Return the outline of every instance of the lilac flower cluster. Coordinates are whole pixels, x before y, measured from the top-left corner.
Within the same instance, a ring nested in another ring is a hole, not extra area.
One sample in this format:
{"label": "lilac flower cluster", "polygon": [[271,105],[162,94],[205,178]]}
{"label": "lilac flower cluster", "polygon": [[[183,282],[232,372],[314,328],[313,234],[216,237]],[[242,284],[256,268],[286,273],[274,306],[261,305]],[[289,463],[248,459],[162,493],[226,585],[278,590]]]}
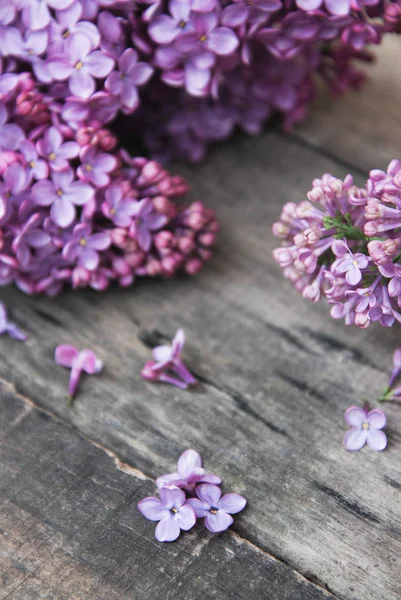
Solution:
{"label": "lilac flower cluster", "polygon": [[386,171],[372,170],[364,188],[357,188],[350,174],[342,181],[328,174],[316,179],[306,201],[297,204],[290,202],[283,207],[280,221],[274,224],[273,233],[282,240],[282,245],[274,251],[274,257],[283,269],[284,276],[290,279],[305,298],[317,303],[323,294],[331,306],[331,316],[336,319],[344,319],[346,324],[366,328],[375,321],[388,328],[401,318],[401,161],[393,160]]}
{"label": "lilac flower cluster", "polygon": [[140,134],[152,150],[163,157],[176,155],[196,161],[202,157],[208,143],[226,138],[237,127],[253,134],[258,133],[273,111],[282,113],[286,128],[302,118],[315,91],[314,74],[321,76],[336,93],[360,83],[361,76],[353,66],[353,59],[369,60],[366,46],[379,43],[384,32],[401,30],[401,0],[138,0],[14,0],[0,5],[0,97],[14,86],[20,74],[31,75],[35,87],[20,91],[18,98],[19,114],[27,116],[34,112],[37,121],[61,114],[68,126],[77,134],[79,129],[94,122],[105,124],[120,114],[133,115],[131,123],[124,122],[124,126]]}
{"label": "lilac flower cluster", "polygon": [[52,113],[51,120],[41,93],[36,91],[31,75],[24,74],[0,76],[0,286],[15,282],[20,289],[29,294],[45,293],[54,296],[67,282],[75,288],[87,286],[104,291],[113,280],[124,286],[130,285],[137,276],[171,276],[179,270],[192,274],[200,269],[204,261],[210,258],[218,227],[213,211],[206,209],[200,201],[180,210],[172,199],[185,193],[188,186],[181,177],[171,175],[157,163],[143,158],[132,158],[123,150],[115,151],[116,138],[110,131],[93,122],[75,131],[60,117]]}
{"label": "lilac flower cluster", "polygon": [[175,541],[179,536],[181,530],[187,531],[195,525],[196,519],[204,519],[205,526],[210,532],[215,533],[224,531],[234,522],[231,515],[242,511],[246,504],[245,498],[235,493],[229,493],[223,496],[220,487],[221,479],[213,474],[208,474],[202,466],[201,456],[195,451],[189,448],[181,456],[178,463],[176,472],[159,477],[156,482],[161,499],[154,497],[148,497],[138,502],[138,509],[147,519],[158,522],[155,533],[156,539],[161,542],[168,542]]}

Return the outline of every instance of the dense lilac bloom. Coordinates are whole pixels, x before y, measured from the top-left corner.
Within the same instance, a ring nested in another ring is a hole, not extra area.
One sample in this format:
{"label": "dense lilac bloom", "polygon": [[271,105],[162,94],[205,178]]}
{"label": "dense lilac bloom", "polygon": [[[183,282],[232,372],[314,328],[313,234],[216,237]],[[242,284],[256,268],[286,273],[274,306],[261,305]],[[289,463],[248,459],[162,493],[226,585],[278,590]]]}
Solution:
{"label": "dense lilac bloom", "polygon": [[42,219],[40,215],[36,213],[29,218],[22,227],[20,231],[13,241],[12,247],[15,254],[22,267],[28,266],[32,257],[32,250],[44,248],[51,243],[51,238],[49,234],[39,227],[41,225]]}
{"label": "dense lilac bloom", "polygon": [[166,224],[167,220],[166,216],[155,211],[153,203],[150,199],[145,198],[135,205],[134,221],[131,229],[134,236],[137,240],[141,248],[146,252],[150,249],[152,237],[151,232],[158,230]]}
{"label": "dense lilac bloom", "polygon": [[68,80],[68,86],[73,95],[83,98],[88,98],[94,93],[96,88],[94,78],[104,78],[112,71],[114,64],[114,60],[109,56],[100,50],[92,51],[90,39],[80,33],[75,33],[68,37],[65,43],[63,54],[52,56],[48,59],[47,64],[48,69],[51,75],[55,80],[62,81]]}
{"label": "dense lilac bloom", "polygon": [[55,351],[55,362],[59,365],[71,369],[71,373],[68,391],[70,398],[73,398],[76,394],[80,378],[82,371],[88,374],[96,374],[102,371],[103,365],[102,361],[98,359],[93,351],[89,349],[78,350],[75,346],[67,344],[60,344]]}
{"label": "dense lilac bloom", "polygon": [[348,425],[352,427],[344,436],[344,447],[350,451],[358,451],[367,443],[369,447],[376,451],[382,451],[387,445],[387,438],[382,429],[386,424],[386,417],[384,412],[378,409],[375,409],[369,412],[365,409],[356,406],[352,406],[345,412],[345,419]]}
{"label": "dense lilac bloom", "polygon": [[206,527],[210,532],[215,533],[225,531],[233,522],[232,514],[235,514],[243,510],[246,505],[246,499],[235,493],[230,493],[221,497],[221,489],[215,485],[204,483],[199,485],[196,489],[197,498],[191,498],[187,501],[193,509],[197,518],[204,518],[204,522]]}
{"label": "dense lilac bloom", "polygon": [[132,222],[132,218],[137,212],[138,201],[131,197],[124,197],[122,187],[118,185],[112,185],[105,191],[105,201],[102,205],[102,210],[106,217],[110,218],[118,227],[128,227]]}
{"label": "dense lilac bloom", "polygon": [[161,542],[168,542],[175,541],[179,536],[181,530],[188,531],[195,525],[196,519],[194,511],[186,499],[185,493],[180,489],[173,487],[165,487],[160,490],[160,499],[153,497],[148,497],[142,500],[138,504],[138,508],[144,517],[152,521],[159,521],[155,533],[156,539]]}
{"label": "dense lilac bloom", "polygon": [[63,253],[63,257],[68,261],[77,261],[79,265],[91,272],[96,269],[99,263],[99,256],[98,252],[106,249],[110,246],[111,242],[110,236],[106,232],[92,233],[90,226],[83,224],[75,225],[72,235],[72,239],[64,246]]}
{"label": "dense lilac bloom", "polygon": [[59,130],[55,127],[51,127],[46,130],[43,138],[37,143],[37,147],[38,153],[46,159],[53,170],[58,171],[65,169],[69,166],[69,159],[77,157],[79,153],[80,149],[79,145],[75,142],[71,141],[64,142],[63,137]]}
{"label": "dense lilac bloom", "polygon": [[91,182],[97,187],[104,187],[109,184],[110,179],[109,175],[117,165],[117,161],[115,157],[110,154],[102,153],[97,152],[96,148],[88,146],[82,150],[80,157],[82,163],[77,172],[80,179],[85,182]]}
{"label": "dense lilac bloom", "polygon": [[133,112],[139,103],[139,98],[137,88],[147,82],[153,73],[153,68],[145,62],[138,61],[138,55],[136,51],[129,47],[121,56],[117,63],[120,70],[111,72],[106,80],[105,87],[110,93],[121,97],[122,106],[125,111],[129,112]]}
{"label": "dense lilac bloom", "polygon": [[353,254],[349,248],[345,241],[337,240],[332,245],[333,252],[338,258],[333,264],[333,270],[339,273],[345,273],[346,281],[351,285],[355,285],[359,283],[362,277],[361,269],[367,268],[369,261],[368,257],[361,253]]}
{"label": "dense lilac bloom", "polygon": [[0,335],[7,334],[12,338],[21,341],[26,341],[27,335],[13,322],[9,321],[6,308],[4,304],[0,302]]}
{"label": "dense lilac bloom", "polygon": [[50,206],[50,215],[55,224],[63,228],[70,226],[74,222],[76,215],[76,210],[75,206],[83,206],[93,198],[94,194],[94,190],[90,185],[74,179],[74,172],[69,168],[62,171],[53,172],[51,175],[51,181],[44,179],[34,184],[32,188],[32,196],[36,204],[40,206]]}
{"label": "dense lilac bloom", "polygon": [[167,485],[172,485],[186,490],[190,493],[194,493],[196,485],[201,482],[220,485],[221,479],[217,476],[213,474],[208,474],[202,466],[202,460],[199,454],[194,450],[188,449],[179,458],[176,472],[160,476],[156,479],[156,484],[159,489]]}

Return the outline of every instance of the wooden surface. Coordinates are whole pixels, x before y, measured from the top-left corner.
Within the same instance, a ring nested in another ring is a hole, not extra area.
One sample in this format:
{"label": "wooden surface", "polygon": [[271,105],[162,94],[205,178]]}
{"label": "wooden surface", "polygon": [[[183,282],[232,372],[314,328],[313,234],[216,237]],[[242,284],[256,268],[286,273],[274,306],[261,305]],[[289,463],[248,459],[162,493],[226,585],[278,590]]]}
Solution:
{"label": "wooden surface", "polygon": [[[384,388],[394,348],[400,345],[399,329],[385,330],[378,326],[362,332],[329,318],[327,305],[310,305],[284,281],[270,254],[277,243],[269,230],[285,201],[302,199],[313,178],[327,171],[342,177],[353,164],[357,182],[363,182],[370,167],[383,166],[397,154],[401,140],[398,110],[401,92],[393,74],[401,43],[392,39],[380,50],[381,62],[373,68],[369,87],[362,94],[346,96],[339,105],[325,98],[317,102],[315,114],[291,137],[272,130],[259,139],[240,138],[215,150],[201,167],[178,169],[187,175],[198,197],[215,206],[222,226],[219,248],[212,262],[198,277],[167,281],[142,281],[130,290],[113,289],[101,295],[94,292],[67,293],[56,299],[26,297],[13,289],[2,289],[2,298],[12,310],[14,319],[32,335],[25,345],[3,337],[0,344],[0,430],[1,600],[92,600],[180,598],[299,600],[335,598],[346,600],[401,600],[401,465],[401,406],[387,406],[389,447],[385,452],[346,453],[342,448],[344,410],[351,404],[375,399]],[[154,526],[136,511],[136,501],[154,491],[154,478],[173,469],[179,454],[190,446],[201,452],[208,469],[223,476],[226,491],[236,491],[248,497],[248,507],[236,519],[232,532],[213,536],[198,527],[172,544],[158,544],[154,539]],[[171,338],[180,325],[186,330],[185,360],[202,384],[192,392],[144,382],[138,375],[154,344]],[[93,348],[105,362],[104,374],[84,379],[73,410],[66,408],[68,372],[53,363],[54,346],[68,342]]]}

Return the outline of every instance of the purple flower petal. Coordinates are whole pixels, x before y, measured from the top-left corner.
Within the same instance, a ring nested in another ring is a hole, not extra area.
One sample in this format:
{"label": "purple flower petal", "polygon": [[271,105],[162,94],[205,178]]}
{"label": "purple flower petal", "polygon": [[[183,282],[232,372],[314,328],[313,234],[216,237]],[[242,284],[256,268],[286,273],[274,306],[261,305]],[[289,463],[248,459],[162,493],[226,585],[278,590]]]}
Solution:
{"label": "purple flower petal", "polygon": [[366,420],[366,414],[365,410],[357,406],[352,406],[348,408],[345,414],[345,419],[346,423],[353,427],[361,427]]}
{"label": "purple flower petal", "polygon": [[88,247],[92,248],[96,250],[104,250],[108,248],[111,244],[111,240],[109,234],[105,232],[100,232],[90,236],[87,243]]}
{"label": "purple flower petal", "polygon": [[360,282],[362,278],[362,274],[360,270],[357,266],[353,265],[352,267],[347,270],[346,275],[345,277],[347,282],[351,285],[356,285]]}
{"label": "purple flower petal", "polygon": [[65,228],[71,225],[74,221],[76,212],[74,207],[69,200],[62,196],[55,198],[50,210],[50,215],[54,223],[60,227]]}
{"label": "purple flower petal", "polygon": [[85,69],[81,68],[80,70],[75,69],[71,74],[69,78],[69,87],[72,94],[81,98],[87,99],[94,93],[95,89],[95,84],[94,80],[90,74]]}
{"label": "purple flower petal", "polygon": [[354,428],[345,433],[343,444],[345,448],[350,451],[357,451],[361,449],[365,444],[367,440],[367,431],[369,430]]}
{"label": "purple flower petal", "polygon": [[160,496],[161,500],[166,507],[170,509],[174,508],[179,509],[185,502],[186,498],[185,494],[181,489],[173,487],[164,487],[160,489]]}
{"label": "purple flower petal", "polygon": [[168,515],[168,510],[162,503],[160,499],[153,497],[147,497],[140,501],[137,506],[142,515],[147,519],[153,521],[159,521],[164,518]]}
{"label": "purple flower petal", "polygon": [[79,256],[79,261],[82,266],[90,271],[92,271],[96,269],[99,263],[99,256],[97,251],[92,248],[86,246],[82,251]]}
{"label": "purple flower petal", "polygon": [[233,522],[233,518],[228,513],[219,510],[214,514],[210,512],[205,516],[204,523],[206,527],[210,532],[215,533],[221,532],[226,530]]}
{"label": "purple flower petal", "polygon": [[175,541],[179,537],[180,533],[180,528],[176,519],[173,514],[168,514],[163,518],[161,519],[156,528],[155,535],[156,539],[160,542],[168,542]]}
{"label": "purple flower petal", "polygon": [[237,37],[234,32],[230,29],[226,27],[218,27],[212,31],[209,35],[207,42],[207,47],[218,55],[227,55],[233,53],[239,45],[239,41]]}
{"label": "purple flower petal", "polygon": [[369,423],[370,430],[378,430],[383,428],[386,424],[386,415],[382,410],[378,409],[374,409],[370,411],[366,418],[366,422]]}
{"label": "purple flower petal", "polygon": [[62,344],[56,347],[55,354],[55,362],[59,365],[67,368],[71,368],[75,359],[76,359],[79,353],[78,349],[74,346],[69,344]]}
{"label": "purple flower petal", "polygon": [[228,513],[235,514],[243,510],[247,502],[245,498],[238,494],[234,493],[230,493],[223,496],[220,500],[218,504],[218,508],[223,510]]}
{"label": "purple flower petal", "polygon": [[209,512],[209,506],[204,504],[200,499],[196,498],[188,498],[187,502],[193,509],[197,518],[204,518]]}
{"label": "purple flower petal", "polygon": [[165,486],[174,482],[176,486],[177,485],[175,482],[180,479],[179,472],[163,475],[161,476],[156,479],[156,484],[159,489]]}
{"label": "purple flower petal", "polygon": [[193,527],[196,522],[196,518],[195,513],[192,507],[187,503],[181,507],[175,516],[177,522],[180,529],[187,531]]}
{"label": "purple flower petal", "polygon": [[203,502],[211,507],[217,505],[221,497],[221,489],[217,486],[210,484],[205,483],[199,485],[196,490],[197,495]]}
{"label": "purple flower petal", "polygon": [[380,451],[385,449],[387,445],[387,438],[384,432],[380,430],[370,429],[372,430],[368,430],[367,437],[367,443],[370,448],[376,451]]}
{"label": "purple flower petal", "polygon": [[114,65],[114,60],[110,57],[100,51],[94,51],[89,55],[85,61],[85,65],[91,75],[97,78],[103,78],[107,76],[112,70]]}
{"label": "purple flower petal", "polygon": [[[196,469],[202,467],[202,463],[200,455],[195,451],[191,449],[187,449],[179,458],[177,466],[177,470],[181,478],[185,479]],[[162,346],[158,348],[163,348]]]}
{"label": "purple flower petal", "polygon": [[147,497],[139,502],[137,506],[142,515],[149,520],[154,521],[158,521],[164,518],[169,511],[163,505],[160,499],[153,497]]}

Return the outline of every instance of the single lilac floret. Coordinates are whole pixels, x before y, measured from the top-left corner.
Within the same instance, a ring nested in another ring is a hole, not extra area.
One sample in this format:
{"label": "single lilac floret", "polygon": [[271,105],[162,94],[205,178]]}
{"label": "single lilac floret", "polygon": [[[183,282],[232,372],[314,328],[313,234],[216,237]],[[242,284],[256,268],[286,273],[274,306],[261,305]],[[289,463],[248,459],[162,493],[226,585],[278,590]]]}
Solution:
{"label": "single lilac floret", "polygon": [[212,474],[208,474],[202,466],[202,461],[200,455],[194,450],[188,448],[181,456],[178,461],[176,472],[160,476],[156,479],[156,484],[159,489],[167,485],[173,485],[186,490],[193,495],[195,491],[196,484],[203,482],[217,485],[221,484],[221,479],[216,475]]}
{"label": "single lilac floret", "polygon": [[179,536],[181,530],[188,531],[195,525],[196,519],[194,511],[186,499],[185,493],[177,487],[165,487],[160,490],[160,499],[153,497],[148,497],[140,501],[137,506],[142,515],[149,520],[154,521],[159,521],[155,533],[156,539],[161,542],[171,542],[176,540]]}
{"label": "single lilac floret", "polygon": [[60,366],[71,369],[71,373],[68,391],[71,400],[75,396],[82,371],[88,374],[96,374],[102,371],[103,365],[102,361],[96,357],[95,353],[89,349],[78,350],[75,346],[67,344],[60,344],[55,351],[55,362]]}
{"label": "single lilac floret", "polygon": [[345,420],[352,428],[345,434],[343,443],[345,448],[350,451],[358,451],[367,443],[369,447],[376,451],[380,451],[385,449],[387,445],[387,438],[384,432],[381,431],[386,424],[386,417],[384,412],[379,409],[375,409],[369,412],[367,409],[355,406],[351,406],[345,413]]}
{"label": "single lilac floret", "polygon": [[221,489],[215,485],[204,483],[195,488],[198,498],[190,498],[188,502],[195,512],[196,518],[204,518],[204,523],[206,527],[210,532],[215,533],[225,531],[233,522],[232,514],[235,514],[243,510],[247,502],[245,498],[235,493],[230,493],[221,497]]}
{"label": "single lilac floret", "polygon": [[17,340],[22,341],[26,341],[28,336],[13,322],[8,319],[6,307],[3,303],[0,303],[0,335],[6,334],[10,337]]}

